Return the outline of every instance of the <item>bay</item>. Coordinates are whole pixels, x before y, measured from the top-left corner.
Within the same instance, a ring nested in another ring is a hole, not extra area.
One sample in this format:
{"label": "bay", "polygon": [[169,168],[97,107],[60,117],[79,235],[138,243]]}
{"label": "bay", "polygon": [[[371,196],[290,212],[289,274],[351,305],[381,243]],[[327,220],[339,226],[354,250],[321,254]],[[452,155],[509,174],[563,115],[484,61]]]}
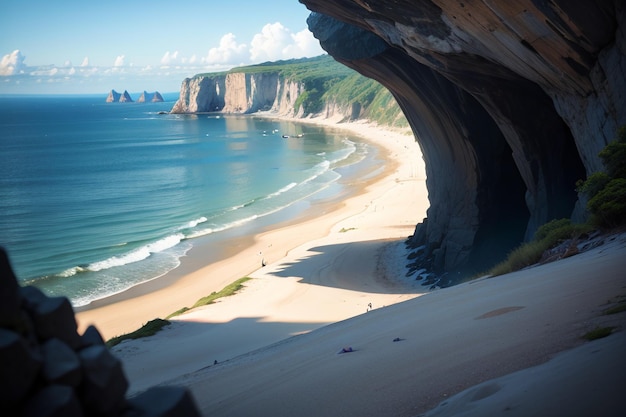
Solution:
{"label": "bay", "polygon": [[105,103],[104,96],[0,96],[0,244],[8,253],[21,284],[35,285],[48,294],[67,296],[75,306],[80,306],[164,274],[179,265],[180,259],[199,238],[211,235],[218,242],[221,233],[231,233],[239,228],[249,233],[296,215],[307,200],[332,197],[342,191],[341,178],[362,163],[375,164],[375,149],[342,132],[312,125],[248,115],[241,116],[216,114],[179,115],[167,114],[175,102],[176,95],[165,95],[165,103]]}

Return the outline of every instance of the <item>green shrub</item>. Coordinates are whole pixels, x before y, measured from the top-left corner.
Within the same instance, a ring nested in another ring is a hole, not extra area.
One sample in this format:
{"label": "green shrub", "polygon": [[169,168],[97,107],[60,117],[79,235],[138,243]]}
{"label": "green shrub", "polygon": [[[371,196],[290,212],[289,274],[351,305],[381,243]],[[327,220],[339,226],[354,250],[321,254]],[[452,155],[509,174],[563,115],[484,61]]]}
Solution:
{"label": "green shrub", "polygon": [[545,239],[540,241],[535,241],[521,245],[509,253],[506,260],[493,267],[489,272],[490,275],[496,276],[505,274],[519,270],[536,263],[540,260],[543,253],[550,248]]}
{"label": "green shrub", "polygon": [[618,227],[626,222],[626,178],[617,178],[610,181],[607,185],[588,201],[587,207],[593,216],[592,221],[602,227]]}
{"label": "green shrub", "polygon": [[587,180],[583,181],[582,180],[577,183],[577,191],[584,194],[589,198],[594,196],[606,186],[610,182],[611,178],[607,173],[603,172],[595,172],[588,177]]}
{"label": "green shrub", "polygon": [[618,137],[616,141],[609,144],[599,153],[600,158],[601,158],[610,178],[626,178],[626,127],[622,127],[618,132]]}
{"label": "green shrub", "polygon": [[585,224],[574,224],[568,219],[555,219],[541,226],[535,234],[533,241],[523,244],[512,251],[507,257],[507,259],[493,267],[488,273],[494,276],[501,275],[518,270],[535,264],[540,261],[544,253],[548,250],[556,246],[563,241],[578,237],[589,232],[593,229],[591,225]]}
{"label": "green shrub", "polygon": [[606,169],[606,173],[598,172],[591,175],[586,180],[577,182],[577,190],[588,197],[587,209],[591,215],[591,222],[602,228],[609,228],[618,227],[626,224],[626,126],[619,129],[617,140],[606,146],[599,154]]}
{"label": "green shrub", "polygon": [[534,238],[535,241],[540,241],[547,237],[547,236],[555,231],[566,229],[571,226],[571,220],[566,218],[561,219],[555,219],[539,227],[535,233]]}

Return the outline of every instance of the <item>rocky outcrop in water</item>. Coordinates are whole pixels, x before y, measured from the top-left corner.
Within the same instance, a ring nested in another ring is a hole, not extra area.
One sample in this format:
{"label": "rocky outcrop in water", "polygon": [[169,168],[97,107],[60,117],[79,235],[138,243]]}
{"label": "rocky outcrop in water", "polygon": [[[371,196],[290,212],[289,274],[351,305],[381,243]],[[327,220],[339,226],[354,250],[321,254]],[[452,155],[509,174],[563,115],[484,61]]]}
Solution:
{"label": "rocky outcrop in water", "polygon": [[618,127],[626,124],[626,62],[625,5],[618,0],[572,2],[565,0],[541,2],[531,0],[458,2],[431,0],[400,0],[392,3],[381,0],[299,0],[314,12],[307,24],[324,49],[337,60],[386,86],[401,106],[421,146],[426,164],[430,205],[425,223],[418,225],[410,243],[414,249],[412,265],[440,271],[468,273],[481,270],[503,257],[510,249],[531,236],[540,225],[552,219],[567,217],[581,220],[583,213],[574,182],[602,168],[597,153],[615,137]]}
{"label": "rocky outcrop in water", "polygon": [[137,101],[138,103],[151,102],[163,102],[164,100],[161,94],[157,91],[151,93],[144,91],[143,92]]}
{"label": "rocky outcrop in water", "polygon": [[116,90],[111,90],[106,100],[107,103],[114,102],[133,102],[133,101],[130,95],[126,90],[122,93],[121,94],[115,91]]}

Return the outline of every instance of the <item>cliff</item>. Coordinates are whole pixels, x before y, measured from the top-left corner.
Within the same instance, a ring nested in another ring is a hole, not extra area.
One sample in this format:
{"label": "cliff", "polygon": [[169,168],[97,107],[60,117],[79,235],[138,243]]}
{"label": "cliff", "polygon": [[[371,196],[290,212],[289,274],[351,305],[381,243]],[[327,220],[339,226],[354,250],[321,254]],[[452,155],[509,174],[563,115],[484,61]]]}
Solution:
{"label": "cliff", "polygon": [[568,217],[578,220],[584,218],[581,201],[575,190],[575,182],[602,168],[597,152],[614,139],[619,126],[626,124],[626,64],[625,5],[618,0],[576,2],[557,0],[549,2],[492,0],[453,2],[434,0],[400,0],[390,3],[382,0],[299,0],[313,12],[307,24],[324,49],[337,60],[388,87],[403,110],[421,146],[427,169],[430,209],[410,240],[413,249],[414,268],[423,267],[439,271],[468,273],[488,267],[521,242],[530,238],[538,226],[552,219]]}
{"label": "cliff", "polygon": [[378,83],[365,77],[337,62],[328,55],[314,58],[275,62],[237,68],[225,73],[199,74],[182,82],[179,98],[170,113],[218,112],[241,114],[247,114],[259,111],[268,111],[277,116],[292,117],[320,116],[348,120],[364,118],[384,124],[407,125],[400,109],[390,93]]}
{"label": "cliff", "polygon": [[263,110],[267,111],[271,110],[276,111],[283,115],[293,115],[293,103],[290,103],[288,91],[294,90],[294,97],[296,97],[300,87],[287,80],[280,80],[278,74],[274,72],[257,74],[239,73],[199,75],[195,77],[185,79],[182,84],[179,98],[172,109],[171,113],[189,113],[219,111],[227,113],[251,113]]}

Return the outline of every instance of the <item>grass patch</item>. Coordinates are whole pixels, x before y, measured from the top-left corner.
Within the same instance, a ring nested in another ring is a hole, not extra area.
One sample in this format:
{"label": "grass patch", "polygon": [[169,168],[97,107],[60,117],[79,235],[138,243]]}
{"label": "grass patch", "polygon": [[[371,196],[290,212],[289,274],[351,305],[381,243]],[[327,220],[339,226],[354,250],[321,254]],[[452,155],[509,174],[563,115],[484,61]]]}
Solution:
{"label": "grass patch", "polygon": [[603,311],[604,316],[605,315],[609,315],[621,313],[626,311],[626,301],[621,301],[618,305],[607,309]]}
{"label": "grass patch", "polygon": [[593,330],[586,333],[583,337],[585,339],[589,341],[591,341],[606,337],[610,335],[616,327],[597,327],[597,328]]}
{"label": "grass patch", "polygon": [[356,230],[356,228],[352,227],[350,228],[343,228],[338,232],[343,233],[353,230]]}
{"label": "grass patch", "polygon": [[559,219],[547,223],[539,228],[536,233],[533,241],[524,244],[513,250],[504,261],[494,266],[488,273],[493,276],[501,275],[522,269],[528,266],[535,264],[541,260],[543,254],[548,250],[555,247],[564,240],[577,238],[593,230],[593,226],[586,224],[573,224],[567,219]]}
{"label": "grass patch", "polygon": [[164,320],[158,318],[148,322],[139,329],[133,332],[119,336],[114,337],[106,342],[106,346],[110,348],[120,343],[125,340],[134,339],[151,336],[155,334],[159,331],[165,326],[170,324],[169,320]]}
{"label": "grass patch", "polygon": [[209,295],[199,299],[191,308],[184,307],[171,314],[167,316],[167,320],[168,319],[181,314],[194,308],[207,305],[214,303],[217,299],[233,295],[239,291],[243,287],[243,283],[251,279],[250,277],[243,277],[228,285],[218,292],[214,292]]}

